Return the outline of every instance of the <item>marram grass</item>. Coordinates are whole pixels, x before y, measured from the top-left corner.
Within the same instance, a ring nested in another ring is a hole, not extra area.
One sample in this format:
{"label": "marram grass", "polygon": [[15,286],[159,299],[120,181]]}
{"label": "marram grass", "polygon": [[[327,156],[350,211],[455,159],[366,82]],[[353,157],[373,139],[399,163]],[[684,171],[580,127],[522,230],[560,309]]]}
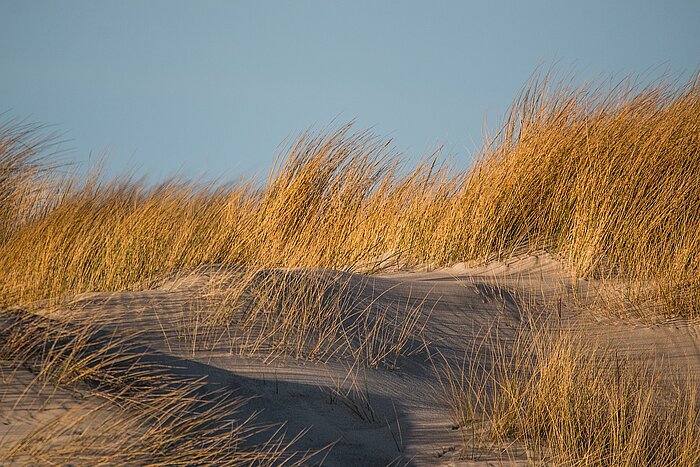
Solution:
{"label": "marram grass", "polygon": [[486,143],[472,168],[461,172],[431,158],[409,170],[387,142],[349,125],[334,131],[302,134],[289,148],[264,183],[254,180],[215,186],[173,181],[154,186],[126,179],[102,182],[96,179],[61,181],[46,171],[36,131],[7,124],[0,130],[0,225],[0,302],[7,306],[87,291],[120,290],[139,287],[164,274],[211,264],[230,264],[251,267],[309,267],[371,272],[385,266],[442,266],[456,262],[501,257],[517,251],[543,248],[564,257],[575,275],[635,280],[665,314],[696,315],[700,264],[700,86],[694,81],[679,87],[660,82],[641,88],[622,83],[614,88],[554,85],[546,78],[532,83],[516,100],[502,129]]}
{"label": "marram grass", "polygon": [[463,431],[462,457],[479,459],[481,455],[495,451],[507,457],[504,447],[526,449],[530,460],[542,465],[583,466],[655,466],[659,465],[696,466],[700,461],[700,399],[695,379],[669,379],[659,362],[636,361],[595,343],[580,332],[551,330],[546,325],[530,323],[523,326],[512,343],[507,344],[488,334],[481,346],[461,365],[447,364],[435,366],[442,389],[441,393],[451,407],[454,426]]}

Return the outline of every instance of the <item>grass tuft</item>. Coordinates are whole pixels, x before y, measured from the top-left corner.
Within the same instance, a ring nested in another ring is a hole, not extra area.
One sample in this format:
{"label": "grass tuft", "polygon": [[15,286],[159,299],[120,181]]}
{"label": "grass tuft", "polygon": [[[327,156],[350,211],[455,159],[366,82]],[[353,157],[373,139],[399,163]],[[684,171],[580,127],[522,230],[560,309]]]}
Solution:
{"label": "grass tuft", "polygon": [[458,366],[445,364],[438,371],[444,395],[452,408],[454,425],[463,431],[464,457],[475,457],[507,447],[521,446],[538,462],[560,465],[697,465],[700,460],[700,394],[691,380],[668,381],[660,365],[632,360],[613,351],[593,344],[584,336],[568,331],[553,331],[532,326],[523,328],[512,344],[497,340],[493,336],[468,363]]}

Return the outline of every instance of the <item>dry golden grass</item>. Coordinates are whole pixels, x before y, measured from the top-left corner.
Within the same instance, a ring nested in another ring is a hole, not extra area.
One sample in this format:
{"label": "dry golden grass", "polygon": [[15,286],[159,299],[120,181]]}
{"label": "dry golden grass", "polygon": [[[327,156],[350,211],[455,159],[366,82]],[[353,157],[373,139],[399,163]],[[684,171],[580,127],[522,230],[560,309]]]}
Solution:
{"label": "dry golden grass", "polygon": [[35,394],[50,398],[54,387],[59,386],[80,392],[86,402],[84,410],[75,409],[38,426],[17,442],[11,444],[0,442],[0,459],[5,462],[27,465],[117,465],[300,465],[310,459],[310,454],[291,452],[290,447],[298,438],[286,439],[280,427],[267,427],[255,424],[255,416],[238,416],[246,401],[229,391],[211,392],[201,382],[171,375],[129,338],[106,333],[95,323],[65,323],[19,311],[4,315],[0,336],[0,360],[10,366],[10,375],[19,368],[29,368],[37,376],[24,390],[23,398]]}
{"label": "dry golden grass", "polygon": [[700,395],[693,381],[679,380],[675,384],[663,377],[664,369],[649,362],[633,361],[612,351],[593,344],[584,336],[569,332],[556,332],[532,325],[522,329],[513,344],[500,341],[493,335],[462,365],[441,365],[438,374],[446,398],[452,408],[454,425],[463,431],[464,443],[462,456],[475,458],[493,451],[507,457],[519,447],[528,451],[528,458],[536,463],[560,465],[666,465],[695,466],[700,462]]}
{"label": "dry golden grass", "polygon": [[[342,355],[363,366],[394,365],[424,327],[420,307],[378,307],[372,302],[350,304],[342,274],[311,276],[294,272],[294,268],[373,272],[386,268],[430,267],[506,256],[518,251],[546,249],[566,260],[574,274],[622,283],[622,298],[661,315],[697,316],[700,299],[700,91],[697,81],[680,86],[658,82],[642,88],[623,82],[613,88],[557,84],[548,76],[532,82],[516,100],[502,129],[487,141],[473,168],[460,172],[429,157],[410,171],[387,142],[347,125],[334,131],[302,134],[284,153],[266,181],[249,180],[227,185],[172,181],[154,187],[132,179],[62,179],[44,156],[48,142],[34,128],[11,123],[0,127],[0,306],[6,359],[38,365],[41,380],[67,385],[88,381],[98,388],[128,388],[124,394],[155,387],[153,369],[131,365],[120,336],[95,348],[93,327],[18,320],[7,307],[41,308],[78,293],[144,288],[171,274],[219,264],[238,269],[242,280],[215,300],[212,313],[196,314],[183,336],[196,352],[200,331],[223,328],[236,349],[323,360]],[[524,441],[546,459],[573,464],[677,463],[688,466],[698,463],[697,396],[690,388],[661,389],[657,371],[584,348],[575,337],[535,334],[497,359],[494,368],[483,368],[483,384],[448,375],[459,422],[488,414],[494,439]],[[194,457],[171,462],[210,462],[223,453],[239,453],[240,432],[223,441],[189,418],[179,426],[149,435],[139,447],[125,437],[117,447],[101,447],[100,441],[82,439],[76,446],[98,446],[89,458],[131,462],[169,462],[161,448],[180,442],[186,455],[199,456],[190,442],[197,434],[212,437],[207,460]],[[192,411],[186,406],[174,410],[172,393],[142,413]],[[274,457],[279,450],[263,447],[249,455]],[[37,459],[49,455],[26,443]]]}
{"label": "dry golden grass", "polygon": [[20,128],[4,127],[0,152],[5,183],[2,220],[5,233],[0,248],[1,301],[6,305],[57,297],[76,292],[133,288],[166,273],[213,263],[221,263],[260,267],[314,267],[372,271],[385,266],[443,265],[466,260],[481,260],[525,249],[547,249],[564,257],[578,275],[634,279],[655,294],[666,314],[693,314],[697,303],[700,260],[700,88],[693,82],[679,88],[660,82],[641,89],[624,82],[614,88],[554,85],[547,78],[531,84],[515,102],[503,129],[486,144],[477,163],[468,172],[457,172],[431,159],[408,171],[387,143],[366,132],[353,133],[350,125],[333,132],[302,135],[288,150],[263,186],[254,180],[225,187],[173,181],[154,187],[128,180],[63,183],[53,196],[44,190],[41,198],[44,209],[28,208],[32,216],[11,214],[19,196],[37,186],[36,136]]}
{"label": "dry golden grass", "polygon": [[477,165],[470,182],[467,211],[472,213],[474,221],[465,245],[472,245],[466,255],[509,251],[521,245],[538,245],[563,255],[579,275],[646,281],[642,286],[648,292],[654,291],[664,314],[697,314],[698,274],[700,267],[700,211],[697,207],[700,196],[700,87],[696,81],[678,89],[660,82],[640,90],[624,82],[612,89],[583,87],[575,88],[559,87],[548,93],[549,82],[545,80],[532,85],[520,98],[493,149],[487,150],[483,161]]}
{"label": "dry golden grass", "polygon": [[[399,357],[418,350],[430,315],[424,301],[409,297],[389,301],[374,293],[368,283],[349,274],[333,271],[263,269],[237,272],[216,285],[208,295],[209,301],[205,305],[206,314],[196,323],[190,323],[188,336],[196,336],[199,330],[200,346],[228,344],[229,350],[245,354],[254,353],[265,355],[269,360],[284,354],[299,359],[326,361],[333,359],[348,360],[359,366],[374,368],[381,366],[394,368]],[[189,337],[190,343],[196,344],[194,337]]]}
{"label": "dry golden grass", "polygon": [[52,207],[42,195],[46,194],[47,187],[45,183],[47,174],[53,167],[48,157],[43,155],[51,148],[52,137],[43,136],[39,127],[11,120],[0,124],[0,242],[3,243],[23,225],[32,219],[38,217]]}
{"label": "dry golden grass", "polygon": [[165,393],[161,391],[143,403],[135,404],[133,399],[120,400],[118,405],[112,400],[104,401],[101,405],[76,412],[70,411],[64,416],[56,417],[29,433],[19,441],[8,446],[0,445],[0,460],[18,465],[230,465],[303,465],[308,456],[288,452],[289,443],[277,433],[267,442],[256,445],[246,441],[267,429],[253,425],[254,419],[232,420],[230,415],[236,413],[245,402],[238,400],[222,401],[215,405],[199,400],[189,389],[183,388]]}

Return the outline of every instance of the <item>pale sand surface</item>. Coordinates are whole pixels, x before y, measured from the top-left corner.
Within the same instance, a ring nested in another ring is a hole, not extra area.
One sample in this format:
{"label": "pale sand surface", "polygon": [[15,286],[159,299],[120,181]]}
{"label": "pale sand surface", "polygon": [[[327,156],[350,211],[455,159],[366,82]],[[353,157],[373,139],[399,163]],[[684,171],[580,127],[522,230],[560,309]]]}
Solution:
{"label": "pale sand surface", "polygon": [[[442,400],[429,354],[457,364],[480,343],[486,332],[496,330],[499,340],[509,340],[526,320],[522,304],[542,305],[546,301],[550,315],[561,299],[561,326],[577,329],[594,339],[641,358],[659,358],[668,364],[669,375],[689,373],[700,377],[700,324],[678,319],[651,323],[637,319],[601,317],[574,307],[575,297],[587,297],[596,286],[584,280],[573,281],[558,261],[542,253],[472,268],[462,263],[451,268],[422,272],[390,272],[375,276],[354,275],[349,278],[360,296],[369,294],[373,300],[420,306],[429,319],[424,335],[423,348],[418,341],[412,355],[400,358],[395,368],[365,369],[349,368],[352,362],[336,359],[325,363],[297,361],[285,356],[266,361],[262,356],[241,356],[224,339],[193,352],[191,340],[182,336],[183,323],[192,322],[193,304],[222,273],[214,269],[167,281],[155,289],[133,292],[84,294],[74,299],[69,319],[78,320],[100,313],[104,318],[104,327],[124,333],[139,332],[135,338],[175,375],[206,381],[205,390],[233,387],[238,395],[254,398],[243,408],[243,416],[258,410],[260,423],[284,423],[289,437],[308,429],[295,448],[312,451],[333,443],[323,465],[494,465],[527,464],[526,456],[515,447],[506,453],[487,453],[476,459],[460,459],[461,434],[452,427],[448,405]],[[26,370],[10,373],[3,365],[0,395],[0,446],[17,442],[38,426],[72,412],[81,413],[99,402],[82,399],[77,392],[60,389],[48,393],[29,386],[33,376]],[[331,395],[338,388],[350,389],[361,413]],[[369,396],[371,409],[363,409],[363,398]],[[59,313],[63,320],[68,314],[64,306]],[[533,316],[537,319],[537,306],[531,306]],[[323,271],[309,271],[305,274],[323,274]],[[46,313],[53,319],[59,314]]]}

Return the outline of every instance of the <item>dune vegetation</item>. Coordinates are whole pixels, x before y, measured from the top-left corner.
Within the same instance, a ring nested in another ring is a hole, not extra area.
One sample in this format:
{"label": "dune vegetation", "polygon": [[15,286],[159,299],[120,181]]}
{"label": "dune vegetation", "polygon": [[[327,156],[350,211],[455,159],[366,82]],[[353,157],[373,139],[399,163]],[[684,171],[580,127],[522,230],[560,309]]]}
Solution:
{"label": "dune vegetation", "polygon": [[289,449],[296,439],[285,439],[282,427],[270,427],[256,423],[255,416],[239,416],[239,410],[247,401],[229,390],[207,391],[203,382],[174,376],[165,371],[163,364],[150,355],[130,337],[101,330],[97,319],[82,323],[64,322],[21,312],[7,312],[0,315],[0,374],[3,383],[12,382],[14,373],[29,369],[32,375],[15,404],[53,396],[59,387],[77,391],[85,401],[79,406],[40,423],[17,443],[5,446],[0,438],[0,460],[15,465],[290,465],[304,465],[312,453],[298,453]]}
{"label": "dune vegetation", "polygon": [[692,379],[668,379],[663,376],[663,368],[648,360],[636,361],[619,354],[610,347],[593,344],[581,333],[552,331],[549,327],[531,322],[519,329],[513,344],[505,345],[492,334],[484,336],[480,348],[457,366],[436,363],[436,373],[452,411],[454,425],[462,429],[465,458],[479,459],[479,453],[493,449],[506,449],[518,442],[528,453],[527,458],[544,464],[573,466],[594,465],[676,465],[691,466],[700,463],[700,410],[697,383]]}
{"label": "dune vegetation", "polygon": [[515,102],[502,129],[487,142],[472,168],[459,173],[434,157],[409,170],[386,141],[347,125],[335,131],[303,134],[290,146],[264,184],[252,179],[222,186],[172,180],[154,187],[128,179],[57,180],[41,153],[47,143],[30,127],[6,124],[0,135],[2,182],[0,273],[3,279],[0,299],[5,306],[86,291],[129,289],[164,274],[211,264],[233,264],[249,267],[318,267],[370,272],[385,267],[437,266],[506,256],[516,251],[546,249],[567,260],[575,274],[592,277],[620,277],[642,283],[663,302],[663,313],[689,315],[696,309],[700,258],[700,88],[695,81],[679,87],[659,82],[640,89],[624,82],[613,88],[555,85],[546,78],[532,83]]}
{"label": "dune vegetation", "polygon": [[[229,394],[217,401],[200,399],[201,383],[164,380],[155,367],[143,366],[149,355],[130,348],[130,336],[105,335],[100,326],[109,315],[76,323],[55,313],[37,318],[32,312],[60,309],[81,293],[143,290],[168,280],[213,268],[228,272],[216,289],[204,295],[177,332],[192,351],[220,344],[224,334],[231,352],[324,362],[343,357],[355,368],[395,368],[399,358],[430,346],[422,337],[430,314],[423,315],[426,302],[362,300],[350,273],[374,274],[389,270],[425,270],[462,263],[479,264],[527,252],[546,251],[560,260],[572,277],[610,285],[622,302],[609,301],[603,309],[612,316],[620,311],[612,303],[632,304],[655,318],[695,319],[700,314],[700,85],[696,79],[684,84],[659,81],[642,87],[627,79],[614,86],[575,85],[546,76],[533,79],[514,102],[500,130],[486,140],[470,169],[460,170],[436,155],[410,166],[388,141],[348,124],[338,128],[305,132],[283,150],[266,180],[250,179],[230,183],[172,180],[155,185],[127,177],[68,176],[52,151],[54,141],[38,127],[11,120],[0,127],[0,361],[32,369],[38,386],[82,387],[119,408],[119,417],[104,430],[140,434],[106,442],[106,431],[39,432],[35,439],[75,440],[41,444],[29,438],[5,457],[56,462],[82,458],[86,463],[237,464],[305,463],[312,454],[296,452],[278,431],[267,432],[248,417],[238,422],[233,415],[246,402]],[[580,335],[529,327],[513,344],[492,343],[485,362],[476,354],[460,370],[447,363],[436,372],[457,425],[473,443],[521,443],[541,460],[570,465],[696,465],[700,460],[698,394],[685,383],[670,388],[657,370],[582,344]]]}

